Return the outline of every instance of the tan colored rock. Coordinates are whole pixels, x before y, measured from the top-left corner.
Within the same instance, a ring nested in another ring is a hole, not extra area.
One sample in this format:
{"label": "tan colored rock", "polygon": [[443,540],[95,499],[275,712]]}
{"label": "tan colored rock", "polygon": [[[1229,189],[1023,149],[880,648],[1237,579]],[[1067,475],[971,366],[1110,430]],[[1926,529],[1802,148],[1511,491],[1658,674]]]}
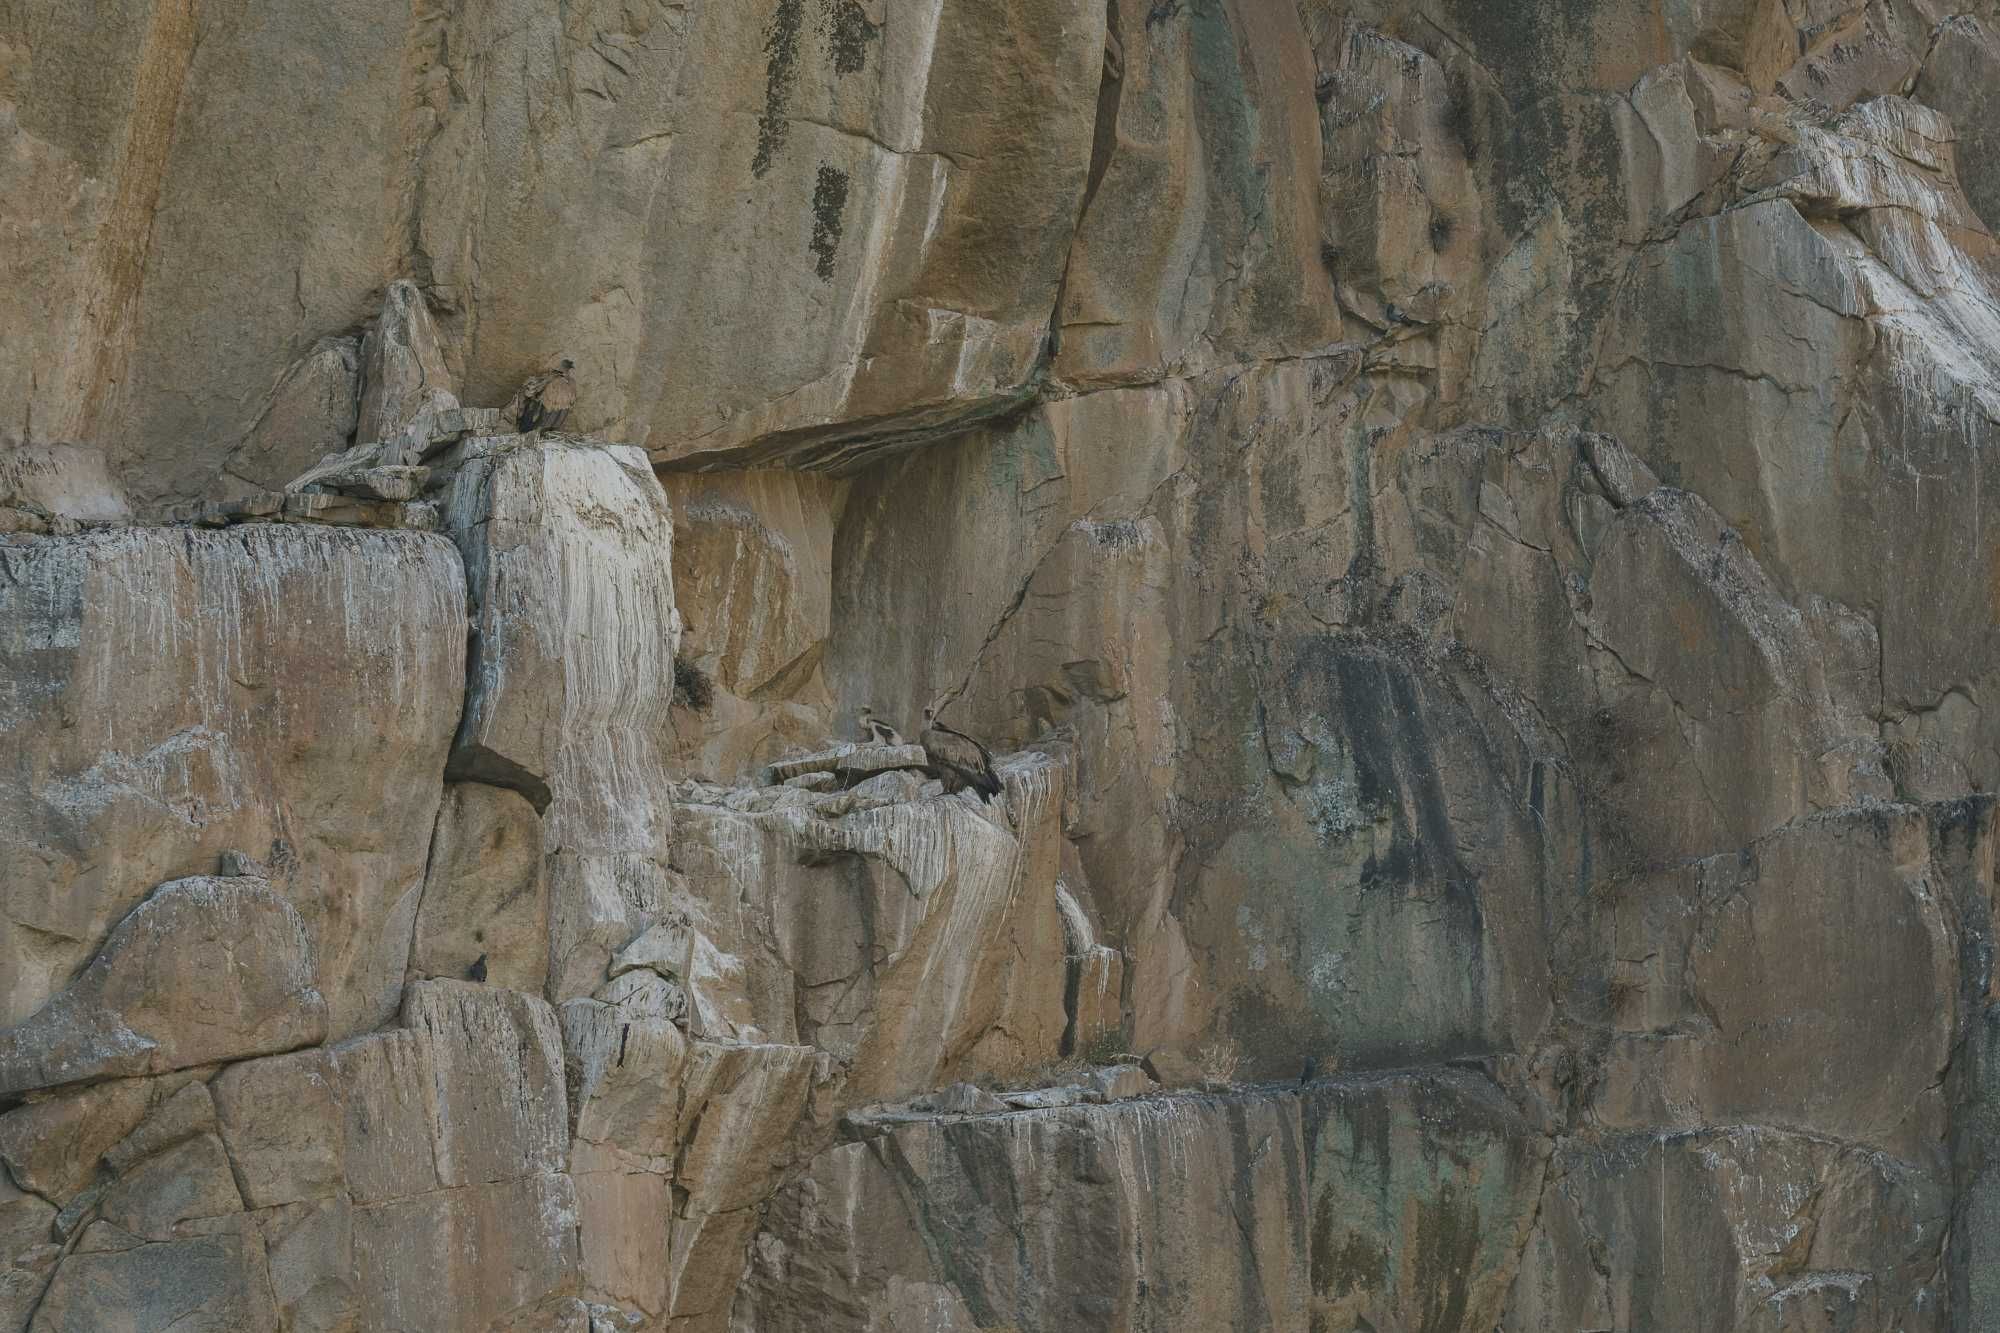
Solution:
{"label": "tan colored rock", "polygon": [[795,746],[808,747],[822,739],[832,704],[817,669],[830,630],[832,529],[846,484],[813,474],[778,470],[697,474],[666,473],[661,480],[673,504],[676,603],[686,625],[680,652],[714,687],[704,708],[677,707],[674,713],[676,767],[730,781]]}
{"label": "tan colored rock", "polygon": [[[823,814],[789,809],[741,813],[720,805],[685,805],[678,858],[687,876],[688,912],[698,939],[714,947],[714,980],[693,979],[689,1000],[696,1023],[742,1027],[737,1008],[769,1037],[808,1040],[848,1061],[846,1094],[861,1103],[905,1097],[965,1072],[1014,1072],[1055,1058],[1064,1025],[1061,927],[1054,896],[1065,780],[1059,767],[1036,756],[1007,771],[1010,821],[944,798],[847,810],[836,796]],[[864,872],[856,877],[832,858],[851,858]]]}
{"label": "tan colored rock", "polygon": [[[1959,1330],[1993,1322],[2000,1180],[1993,1029],[1996,527],[1988,463],[2000,417],[1992,5],[1915,0],[1149,2],[790,0],[304,6],[16,0],[0,30],[0,1027],[25,1021],[74,984],[147,894],[239,852],[310,933],[331,1044],[158,1075],[30,1090],[0,1120],[0,1206],[0,1326],[148,1326],[532,1330],[1041,1327]],[[906,728],[935,699],[1003,756],[1004,799],[976,806],[850,750],[860,707]],[[575,423],[633,450],[509,438],[494,405],[559,356],[578,360]],[[461,552],[332,527],[422,528],[445,517]],[[133,509],[205,529],[74,534]],[[1188,1094],[1156,1096],[1113,1053],[1129,1046]],[[446,767],[458,787],[512,813],[437,812]],[[472,855],[474,829],[528,828],[533,846]],[[217,1029],[184,1015],[146,1040],[201,1044]],[[478,642],[463,672],[468,569]]]}
{"label": "tan colored rock", "polygon": [[1156,1090],[1153,1080],[1137,1065],[1117,1065],[1091,1071],[1088,1083],[1088,1100],[1103,1102],[1114,1102],[1147,1095]]}
{"label": "tan colored rock", "polygon": [[264,1240],[273,1298],[281,1328],[326,1333],[351,1326],[361,1303],[354,1283],[352,1207],[343,1197],[308,1203],[295,1203],[264,1209],[253,1214]]}
{"label": "tan colored rock", "polygon": [[465,550],[477,615],[470,690],[451,768],[455,777],[515,788],[543,812],[550,919],[548,995],[558,1000],[596,990],[610,956],[655,919],[666,893],[665,859],[673,819],[664,763],[678,621],[673,608],[670,514],[664,493],[636,450],[503,438],[462,445],[444,502],[449,523]]}
{"label": "tan colored rock", "polygon": [[360,356],[361,391],[355,432],[360,442],[395,441],[405,427],[458,406],[444,352],[423,295],[413,283],[400,281],[389,284],[381,313],[363,341]]}
{"label": "tan colored rock", "polygon": [[314,985],[319,978],[312,944],[301,916],[263,879],[187,879],[164,885],[113,930],[104,948],[78,980],[32,1017],[0,1034],[0,1091],[11,1093],[103,1076],[159,1073],[316,1043],[327,1034],[328,1005]]}
{"label": "tan colored rock", "polygon": [[[1917,809],[1883,808],[1802,822],[1736,853],[1657,880],[1640,880],[1614,898],[1611,956],[1647,960],[1622,978],[1618,1022],[1629,1033],[1607,1052],[1605,1122],[1621,1128],[1765,1123],[1877,1146],[1934,1170],[1945,1126],[1936,1088],[1957,1023],[1936,997],[1956,992],[1959,976],[1942,903],[1930,886],[1949,884],[1954,871],[1929,851],[1938,826]],[[1789,964],[1770,969],[1774,949]],[[1872,1071],[1866,1080],[1849,1077],[1860,1066]]]}
{"label": "tan colored rock", "polygon": [[373,1206],[425,1194],[441,1184],[438,1150],[440,1131],[435,1119],[439,1099],[434,1046],[420,1031],[396,1030],[354,1039],[333,1049],[338,1087],[339,1128],[331,1132],[320,1117],[327,1109],[308,1094],[293,1102],[301,1118],[300,1135],[330,1140],[337,1131],[342,1152],[342,1178],[356,1206]]}
{"label": "tan colored rock", "polygon": [[581,998],[564,1003],[561,1013],[565,1058],[570,1080],[570,1100],[574,1109],[570,1133],[579,1145],[590,1144],[631,1156],[646,1168],[664,1172],[677,1144],[676,1118],[688,1041],[673,1024],[659,1020],[634,1020],[616,1007]]}
{"label": "tan colored rock", "polygon": [[328,1197],[343,1189],[348,1183],[342,1103],[344,1087],[338,1055],[317,1049],[233,1065],[216,1078],[211,1088],[230,1160],[247,1208],[260,1209]]}
{"label": "tan colored rock", "polygon": [[68,444],[43,444],[0,449],[0,509],[39,522],[25,530],[38,531],[74,530],[75,525],[113,524],[128,520],[131,514],[120,486],[110,473],[102,451]]}
{"label": "tan colored rock", "polygon": [[505,1181],[561,1171],[565,1157],[568,1117],[563,1070],[563,1041],[553,1013],[540,998],[500,988],[460,982],[435,980],[411,983],[406,992],[402,1023],[427,1038],[431,1049],[432,1123],[437,1131],[437,1176],[444,1187]]}
{"label": "tan colored rock", "polygon": [[157,1243],[204,1231],[212,1220],[241,1215],[244,1206],[219,1139],[211,1131],[184,1140],[133,1167],[109,1187],[96,1206],[96,1215],[127,1236]]}
{"label": "tan colored rock", "polygon": [[1971,207],[1991,232],[2000,222],[2000,169],[1995,166],[1994,147],[2000,115],[1995,108],[1996,71],[2000,71],[2000,21],[1967,11],[1952,15],[1938,25],[1933,44],[1911,94],[1916,100],[1941,112],[1957,132],[1956,158],[1961,180]]}
{"label": "tan colored rock", "polygon": [[44,1199],[23,1192],[8,1181],[0,1179],[0,1327],[25,1328],[62,1250],[50,1242],[56,1209]]}
{"label": "tan colored rock", "polygon": [[592,998],[615,1007],[631,1018],[659,1018],[684,1027],[688,1018],[688,995],[682,986],[649,969],[637,969],[618,975],[601,987]]}
{"label": "tan colored rock", "polygon": [[1320,252],[1318,201],[1322,132],[1316,107],[1302,95],[1315,79],[1314,61],[1298,6],[1231,2],[1207,11],[1169,14],[1133,5],[1111,11],[1122,60],[1099,92],[1097,141],[1057,313],[1056,375],[1073,384],[1131,383],[1261,355],[1286,355],[1340,339],[1342,319]]}
{"label": "tan colored rock", "polygon": [[287,482],[327,455],[344,451],[354,440],[360,410],[362,340],[351,337],[322,338],[283,371],[270,390],[260,416],[242,443],[228,456],[223,477],[253,491],[281,490]]}
{"label": "tan colored rock", "polygon": [[671,832],[661,755],[675,644],[670,513],[663,493],[641,456],[632,450],[515,439],[483,442],[459,463],[444,500],[449,527],[465,551],[477,627],[466,713],[452,759],[455,774],[522,790],[546,814],[549,851],[659,854]]}
{"label": "tan colored rock", "polygon": [[115,1175],[124,1176],[141,1163],[198,1136],[213,1136],[218,1130],[216,1106],[207,1085],[197,1080],[191,1082],[163,1102],[132,1132],[105,1154],[104,1166]]}
{"label": "tan colored rock", "polygon": [[[274,889],[293,905],[313,940],[335,1035],[372,1027],[394,1011],[434,816],[442,762],[463,687],[463,578],[457,554],[439,538],[260,525],[214,533],[127,529],[0,550],[0,679],[7,681],[8,721],[0,752],[0,857],[11,867],[0,910],[33,944],[0,952],[0,1016],[17,1023],[44,1004],[103,944],[112,927],[164,881],[212,872],[223,849],[247,849],[272,867]],[[404,794],[386,807],[375,800],[384,791]]]}
{"label": "tan colored rock", "polygon": [[755,1204],[769,1195],[786,1163],[787,1150],[807,1110],[807,1096],[818,1073],[816,1053],[809,1047],[771,1045],[728,1045],[699,1041],[689,1045],[674,1135],[681,1148],[674,1175],[674,1201],[668,1269],[669,1297],[674,1317],[696,1326],[723,1326],[755,1219]]}
{"label": "tan colored rock", "polygon": [[66,1204],[92,1182],[104,1157],[137,1128],[157,1108],[206,1071],[184,1071],[151,1078],[112,1080],[58,1092],[30,1101],[0,1117],[0,1157],[14,1182],[59,1205]]}
{"label": "tan colored rock", "polygon": [[151,1243],[138,1242],[104,1221],[93,1225],[83,1235],[76,1249],[64,1257],[28,1328],[40,1333],[81,1333],[118,1327],[223,1330],[276,1327],[264,1248],[255,1226],[238,1217],[231,1223],[197,1235]]}
{"label": "tan colored rock", "polygon": [[489,983],[537,993],[548,983],[549,911],[545,878],[541,819],[527,799],[516,792],[475,783],[448,783],[433,840],[422,904],[418,910],[410,963],[413,975],[463,979],[475,961],[484,956]]}
{"label": "tan colored rock", "polygon": [[631,1304],[652,1315],[664,1315],[669,1302],[669,1272],[661,1257],[669,1255],[674,1159],[680,1143],[677,1120],[689,1043],[670,1022],[632,1018],[614,1007],[588,1000],[571,1000],[561,1010],[573,1119],[569,1168],[576,1185],[584,1282],[593,1295]]}
{"label": "tan colored rock", "polygon": [[[776,1328],[807,1317],[832,1329],[894,1329],[922,1320],[935,1327],[973,1329],[1007,1318],[1026,1326],[1056,1326],[1079,1320],[1100,1326],[1228,1327],[1247,1321],[1273,1328],[1304,1327],[1310,1286],[1303,1237],[1308,1216],[1294,1171],[1301,1171],[1298,1105],[1289,1098],[1119,1103],[908,1125],[877,1141],[833,1147],[779,1195],[764,1219],[734,1317],[741,1325]],[[974,1181],[1004,1181],[997,1192]]]}
{"label": "tan colored rock", "polygon": [[550,897],[548,994],[563,999],[594,993],[607,980],[610,963],[626,945],[667,914],[679,881],[676,873],[648,854],[590,855],[563,852],[549,855],[545,862]]}
{"label": "tan colored rock", "polygon": [[356,1210],[352,1221],[356,1288],[362,1297],[358,1325],[376,1328],[492,1327],[510,1316],[526,1315],[573,1283],[576,1270],[577,1209],[574,1191],[566,1175],[539,1175],[498,1183],[443,1190]]}

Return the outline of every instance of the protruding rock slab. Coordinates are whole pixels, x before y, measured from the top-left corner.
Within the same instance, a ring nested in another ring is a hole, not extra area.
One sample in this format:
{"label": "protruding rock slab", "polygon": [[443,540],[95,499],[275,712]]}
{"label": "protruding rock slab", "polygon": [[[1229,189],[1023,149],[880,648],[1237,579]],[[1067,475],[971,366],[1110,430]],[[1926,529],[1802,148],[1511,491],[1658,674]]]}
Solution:
{"label": "protruding rock slab", "polygon": [[862,1102],[903,1098],[967,1073],[1016,1073],[1056,1057],[1063,1029],[1064,942],[1055,896],[1065,779],[1062,765],[1036,754],[1008,762],[1005,805],[977,806],[962,798],[883,801],[852,792],[823,796],[784,787],[713,793],[722,802],[770,794],[795,801],[762,809],[692,802],[683,807],[677,858],[686,875],[685,904],[699,938],[713,945],[711,974],[689,980],[694,1012],[733,1022],[740,1009],[769,1039],[807,1041],[847,1059],[847,1095]]}
{"label": "protruding rock slab", "polygon": [[314,951],[301,916],[262,879],[190,878],[165,885],[116,927],[103,949],[79,979],[28,1020],[0,1034],[0,1096],[92,1078],[157,1073],[314,1044],[327,1034],[327,1004],[317,989]]}
{"label": "protruding rock slab", "polygon": [[451,759],[452,776],[518,790],[543,814],[550,925],[549,995],[556,1000],[595,992],[610,956],[656,919],[666,894],[672,799],[664,765],[678,626],[673,606],[670,508],[644,454],[636,449],[500,436],[467,441],[440,460],[451,472],[444,502],[449,528],[463,549],[473,598],[475,633],[464,717]]}
{"label": "protruding rock slab", "polygon": [[831,750],[796,756],[775,762],[767,769],[767,779],[772,783],[785,783],[807,775],[823,773],[833,774],[852,785],[880,773],[906,769],[922,769],[929,763],[925,751],[918,745],[843,744]]}
{"label": "protruding rock slab", "polygon": [[390,284],[379,317],[364,339],[361,352],[362,387],[356,432],[360,442],[389,441],[417,418],[458,407],[442,345],[422,293],[412,282],[400,281]]}
{"label": "protruding rock slab", "polygon": [[242,848],[270,867],[272,888],[295,907],[315,942],[333,1035],[374,1027],[395,1011],[454,718],[464,691],[465,588],[461,560],[448,542],[436,537],[271,524],[216,531],[121,529],[0,547],[0,811],[0,919],[19,927],[20,946],[0,951],[0,1019],[16,1023],[41,1006],[101,947],[112,926],[164,881],[212,872],[222,851]]}

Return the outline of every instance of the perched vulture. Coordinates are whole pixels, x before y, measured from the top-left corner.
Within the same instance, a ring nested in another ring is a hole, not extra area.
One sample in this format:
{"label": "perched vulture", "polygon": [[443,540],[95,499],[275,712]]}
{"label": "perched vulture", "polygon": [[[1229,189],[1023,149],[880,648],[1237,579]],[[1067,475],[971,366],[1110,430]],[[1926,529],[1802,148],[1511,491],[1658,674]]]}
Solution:
{"label": "perched vulture", "polygon": [[873,715],[872,709],[864,706],[860,711],[859,722],[862,732],[862,740],[867,743],[890,746],[900,746],[904,744],[903,738],[895,729]]}
{"label": "perched vulture", "polygon": [[575,363],[565,358],[557,370],[534,376],[526,380],[505,410],[506,417],[523,433],[541,430],[555,430],[561,427],[577,399],[576,385],[571,372]]}
{"label": "perched vulture", "polygon": [[1003,786],[995,774],[990,753],[979,742],[936,721],[936,707],[927,707],[924,711],[926,726],[921,736],[921,745],[925,752],[928,766],[942,781],[947,794],[955,794],[970,788],[984,798],[999,796]]}

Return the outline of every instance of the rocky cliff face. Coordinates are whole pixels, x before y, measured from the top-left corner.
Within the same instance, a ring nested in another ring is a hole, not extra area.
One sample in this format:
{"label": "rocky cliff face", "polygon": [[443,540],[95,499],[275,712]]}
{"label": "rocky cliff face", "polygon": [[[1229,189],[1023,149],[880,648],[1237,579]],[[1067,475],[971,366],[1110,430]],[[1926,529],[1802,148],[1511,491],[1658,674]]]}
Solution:
{"label": "rocky cliff face", "polygon": [[[0,1330],[1505,1330],[2000,1329],[2000,980],[1994,976],[2000,665],[2000,288],[2000,5],[1991,0],[568,0],[0,0],[0,1248]],[[931,702],[996,751],[997,798],[945,793],[918,746],[857,740],[864,707],[915,739]],[[563,432],[522,435],[492,407],[560,356],[575,358],[581,397]]]}

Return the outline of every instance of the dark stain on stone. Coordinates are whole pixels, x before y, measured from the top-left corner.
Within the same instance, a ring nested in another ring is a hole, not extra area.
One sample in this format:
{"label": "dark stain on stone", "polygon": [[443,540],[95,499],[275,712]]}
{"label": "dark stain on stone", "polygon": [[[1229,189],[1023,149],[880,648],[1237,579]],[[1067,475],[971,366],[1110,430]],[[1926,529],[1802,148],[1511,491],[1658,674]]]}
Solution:
{"label": "dark stain on stone", "polygon": [[797,77],[798,50],[804,0],[781,0],[766,32],[767,80],[765,108],[759,119],[758,142],[751,166],[753,176],[761,178],[768,172],[787,135],[789,104]]}
{"label": "dark stain on stone", "polygon": [[1480,1218],[1476,1204],[1460,1200],[1456,1183],[1446,1180],[1435,1201],[1417,1203],[1414,1274],[1417,1289],[1423,1293],[1419,1325],[1420,1333],[1451,1333],[1466,1326],[1469,1301],[1469,1278],[1476,1264],[1480,1239]]}
{"label": "dark stain on stone", "polygon": [[1444,131],[1457,143],[1468,165],[1475,165],[1480,161],[1483,150],[1477,95],[1468,76],[1460,69],[1448,68],[1446,73],[1447,99],[1443,120]]}
{"label": "dark stain on stone", "polygon": [[865,68],[868,46],[880,38],[881,26],[870,21],[858,0],[822,0],[826,22],[826,29],[833,55],[835,72],[840,75],[859,73]]}
{"label": "dark stain on stone", "polygon": [[1336,1190],[1323,1190],[1315,1210],[1310,1245],[1311,1284],[1316,1296],[1338,1299],[1359,1291],[1376,1291],[1386,1286],[1389,1254],[1379,1240],[1361,1232],[1345,1228],[1337,1207]]}
{"label": "dark stain on stone", "polygon": [[816,272],[822,280],[830,281],[834,275],[837,250],[842,232],[844,210],[849,191],[849,175],[837,168],[822,164],[818,170],[812,206],[813,226],[809,247],[816,257]]}

